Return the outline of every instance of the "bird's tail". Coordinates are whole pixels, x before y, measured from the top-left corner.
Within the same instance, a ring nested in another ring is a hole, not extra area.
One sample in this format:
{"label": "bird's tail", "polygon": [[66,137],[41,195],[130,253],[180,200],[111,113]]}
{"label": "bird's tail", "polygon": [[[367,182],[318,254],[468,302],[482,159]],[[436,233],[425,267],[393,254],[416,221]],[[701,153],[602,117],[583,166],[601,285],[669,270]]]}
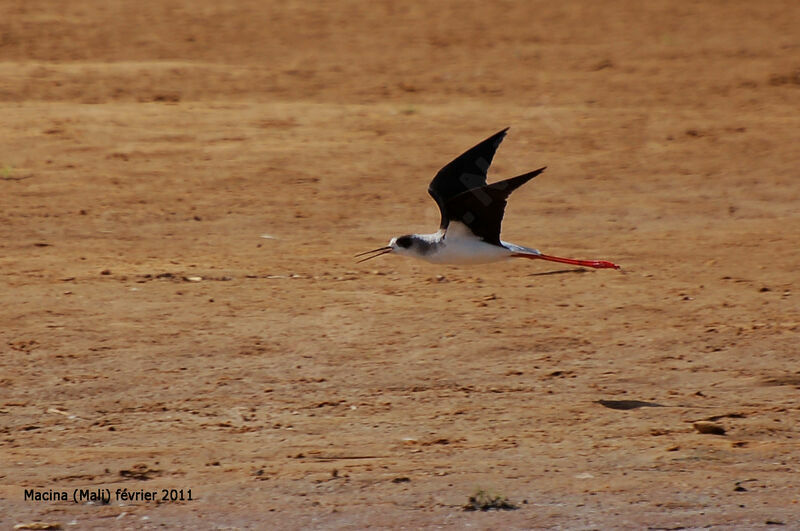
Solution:
{"label": "bird's tail", "polygon": [[539,255],[541,254],[539,250],[522,246],[507,242],[501,241],[501,244],[512,252],[512,253],[524,255],[528,254],[531,255]]}

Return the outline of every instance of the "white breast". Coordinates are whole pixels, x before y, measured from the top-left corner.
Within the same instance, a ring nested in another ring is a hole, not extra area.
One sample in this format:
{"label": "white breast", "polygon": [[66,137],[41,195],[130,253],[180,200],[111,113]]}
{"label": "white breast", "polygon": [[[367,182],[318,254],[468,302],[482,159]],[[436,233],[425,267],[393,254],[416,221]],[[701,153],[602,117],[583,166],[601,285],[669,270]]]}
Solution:
{"label": "white breast", "polygon": [[435,251],[420,257],[428,262],[447,264],[478,264],[495,262],[505,260],[511,257],[512,251],[506,248],[486,243],[478,238],[463,224],[459,222],[450,222],[445,234],[438,243]]}

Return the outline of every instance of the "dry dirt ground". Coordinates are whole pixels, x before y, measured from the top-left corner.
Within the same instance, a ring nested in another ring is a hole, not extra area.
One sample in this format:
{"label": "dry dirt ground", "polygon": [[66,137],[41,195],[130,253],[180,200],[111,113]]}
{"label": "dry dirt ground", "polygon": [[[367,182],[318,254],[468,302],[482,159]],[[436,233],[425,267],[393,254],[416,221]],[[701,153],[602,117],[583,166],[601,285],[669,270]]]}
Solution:
{"label": "dry dirt ground", "polygon": [[[66,528],[352,528],[375,527],[524,528],[800,528],[800,39],[798,2],[355,2],[172,1],[4,0],[0,9],[0,296],[0,524],[54,523]],[[553,254],[615,260],[625,271],[581,271],[529,260],[465,268],[435,266],[390,256],[356,265],[352,254],[384,244],[391,235],[435,230],[439,215],[425,188],[437,169],[466,148],[509,124],[489,180],[548,165],[547,171],[512,196],[503,237]],[[73,493],[108,488],[111,503],[24,500],[24,489]],[[508,497],[518,511],[466,512],[462,508],[479,488]],[[158,502],[116,500],[117,488],[158,492]],[[711,418],[726,434],[699,434],[693,423]],[[161,489],[183,489],[184,501],[161,501]]]}

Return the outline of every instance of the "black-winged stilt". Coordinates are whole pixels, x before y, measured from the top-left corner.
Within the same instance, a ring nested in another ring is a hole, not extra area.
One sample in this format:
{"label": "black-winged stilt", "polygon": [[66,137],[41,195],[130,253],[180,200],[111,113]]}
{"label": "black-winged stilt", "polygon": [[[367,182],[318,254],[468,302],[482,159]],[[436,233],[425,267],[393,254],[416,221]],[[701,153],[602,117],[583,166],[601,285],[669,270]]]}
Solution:
{"label": "black-winged stilt", "polygon": [[546,167],[509,179],[490,184],[486,182],[487,172],[496,151],[506,134],[508,127],[468,150],[441,169],[430,183],[428,191],[439,207],[441,215],[440,230],[432,234],[411,234],[392,238],[387,246],[358,254],[357,257],[368,255],[359,263],[387,253],[393,253],[418,258],[432,263],[451,264],[476,264],[500,261],[515,257],[545,260],[586,267],[621,269],[617,264],[603,260],[584,260],[545,255],[538,250],[502,241],[500,237],[501,224],[508,197],[513,191],[544,171]]}

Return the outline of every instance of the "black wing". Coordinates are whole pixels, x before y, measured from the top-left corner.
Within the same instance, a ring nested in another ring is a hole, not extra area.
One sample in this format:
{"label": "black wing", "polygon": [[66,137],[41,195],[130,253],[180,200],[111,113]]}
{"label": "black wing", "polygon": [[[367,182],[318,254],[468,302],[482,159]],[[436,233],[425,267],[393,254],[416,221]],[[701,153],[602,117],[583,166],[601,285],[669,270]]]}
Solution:
{"label": "black wing", "polygon": [[501,225],[505,207],[509,196],[513,191],[544,171],[546,166],[534,171],[512,178],[476,188],[463,192],[447,201],[443,210],[443,216],[451,222],[460,222],[467,226],[477,237],[488,243],[500,246],[500,237]]}
{"label": "black wing", "polygon": [[507,127],[468,150],[445,166],[439,171],[429,185],[429,193],[434,199],[439,207],[442,217],[440,228],[447,228],[447,220],[444,205],[452,198],[466,191],[486,185],[487,172],[497,149],[505,136],[508,129]]}

